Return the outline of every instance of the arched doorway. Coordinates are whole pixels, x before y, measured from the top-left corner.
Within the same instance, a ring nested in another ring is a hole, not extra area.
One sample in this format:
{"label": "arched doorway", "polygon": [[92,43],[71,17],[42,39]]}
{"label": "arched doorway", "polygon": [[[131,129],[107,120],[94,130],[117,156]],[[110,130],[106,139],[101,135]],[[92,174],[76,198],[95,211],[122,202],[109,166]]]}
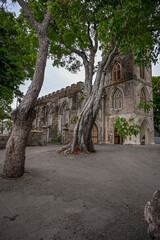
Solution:
{"label": "arched doorway", "polygon": [[115,127],[114,134],[114,144],[121,144],[121,136],[118,135],[117,130]]}
{"label": "arched doorway", "polygon": [[143,145],[147,144],[146,143],[146,139],[147,135],[146,137],[147,133],[147,130],[146,121],[144,120],[141,125],[140,136],[140,143]]}
{"label": "arched doorway", "polygon": [[97,144],[98,142],[98,132],[97,127],[94,123],[92,128],[91,135],[93,144]]}

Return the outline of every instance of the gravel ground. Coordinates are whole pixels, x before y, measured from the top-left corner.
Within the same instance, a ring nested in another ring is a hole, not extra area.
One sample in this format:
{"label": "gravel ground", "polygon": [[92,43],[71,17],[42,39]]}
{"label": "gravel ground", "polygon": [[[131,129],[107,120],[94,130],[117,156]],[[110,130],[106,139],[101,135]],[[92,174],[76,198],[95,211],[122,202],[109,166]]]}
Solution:
{"label": "gravel ground", "polygon": [[[143,213],[145,203],[150,200],[154,191],[160,189],[160,145],[145,146],[97,145],[96,148],[97,152],[89,155],[85,154],[64,156],[56,153],[57,146],[50,145],[43,147],[28,147],[26,151],[26,171],[23,177],[17,180],[5,180],[0,177],[0,240],[95,240],[150,240],[147,236],[147,225],[144,219]],[[0,150],[0,172],[2,172],[4,156],[4,150]]]}

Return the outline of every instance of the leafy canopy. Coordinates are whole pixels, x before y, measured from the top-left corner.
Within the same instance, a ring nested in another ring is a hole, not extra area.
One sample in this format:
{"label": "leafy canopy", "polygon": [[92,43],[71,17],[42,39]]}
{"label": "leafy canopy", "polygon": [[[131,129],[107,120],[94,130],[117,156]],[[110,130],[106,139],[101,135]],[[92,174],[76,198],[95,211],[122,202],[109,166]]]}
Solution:
{"label": "leafy canopy", "polygon": [[6,118],[9,114],[11,110],[10,105],[12,102],[14,97],[18,97],[20,98],[24,95],[20,92],[19,87],[20,84],[23,84],[24,80],[32,78],[34,70],[35,60],[36,62],[37,45],[37,41],[32,30],[29,30],[22,16],[16,18],[14,14],[6,11],[1,6],[0,11],[0,18],[1,22],[0,29],[0,67],[1,65],[0,72],[0,101],[1,109],[0,119]]}
{"label": "leafy canopy", "polygon": [[[136,62],[141,65],[150,64],[151,59],[154,63],[157,62],[160,51],[160,30],[159,26],[160,12],[160,1],[148,0],[144,1],[140,0],[115,0],[113,1],[106,1],[106,4],[100,13],[104,22],[99,25],[99,31],[104,39],[103,47],[105,48],[110,41],[114,38],[115,43],[119,46],[120,51],[125,53],[127,52],[131,54],[133,53],[136,58]],[[103,28],[106,28],[106,32],[109,32],[106,35],[106,40],[104,37],[105,32]],[[112,9],[112,5],[109,5],[108,2],[113,2],[114,6]],[[108,18],[103,17],[108,16]],[[108,11],[110,14],[108,15]]]}
{"label": "leafy canopy", "polygon": [[76,50],[80,51],[86,54],[89,61],[89,56],[92,45],[91,41],[93,42],[94,37],[97,33],[96,29],[97,29],[98,22],[96,19],[96,15],[97,11],[95,5],[94,7],[93,1],[85,1],[75,0],[69,2],[65,1],[61,5],[58,0],[51,4],[51,9],[53,20],[50,26],[48,36],[51,40],[51,45],[50,50],[51,56],[53,60],[53,66],[59,66],[67,68],[70,71],[74,73],[82,66],[80,59],[77,55]]}
{"label": "leafy canopy", "polygon": [[156,76],[158,77],[152,77],[153,89],[154,87],[153,92],[153,101],[154,105],[153,109],[154,115],[154,126],[156,130],[160,133],[160,76]]}

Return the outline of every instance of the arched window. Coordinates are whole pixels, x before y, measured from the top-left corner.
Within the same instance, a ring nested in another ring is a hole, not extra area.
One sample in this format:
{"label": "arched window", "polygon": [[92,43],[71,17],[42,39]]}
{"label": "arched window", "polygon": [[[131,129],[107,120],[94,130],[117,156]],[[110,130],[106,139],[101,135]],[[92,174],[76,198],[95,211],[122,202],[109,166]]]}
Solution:
{"label": "arched window", "polygon": [[114,64],[113,68],[112,77],[113,81],[116,81],[121,80],[121,66],[120,62],[116,61]]}
{"label": "arched window", "polygon": [[63,127],[67,125],[66,124],[68,123],[68,105],[65,101],[62,105],[61,110],[61,122]]}
{"label": "arched window", "polygon": [[140,94],[140,100],[143,100],[141,101],[146,102],[146,97],[144,89],[142,87]]}
{"label": "arched window", "polygon": [[117,89],[113,96],[113,109],[115,110],[122,109],[122,95],[121,91]]}
{"label": "arched window", "polygon": [[143,66],[141,66],[140,69],[140,78],[145,79],[145,70]]}

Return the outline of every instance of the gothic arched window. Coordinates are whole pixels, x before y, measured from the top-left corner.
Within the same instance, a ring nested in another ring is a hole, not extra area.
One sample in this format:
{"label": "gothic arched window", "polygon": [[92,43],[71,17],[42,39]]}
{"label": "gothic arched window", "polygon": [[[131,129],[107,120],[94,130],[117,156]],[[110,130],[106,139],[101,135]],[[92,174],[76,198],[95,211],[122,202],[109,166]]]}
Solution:
{"label": "gothic arched window", "polygon": [[145,79],[145,70],[143,66],[141,66],[140,69],[140,78]]}
{"label": "gothic arched window", "polygon": [[121,91],[117,89],[113,96],[113,109],[115,110],[122,109],[122,95]]}
{"label": "gothic arched window", "polygon": [[113,81],[116,81],[121,80],[121,68],[122,70],[120,62],[116,61],[114,64],[113,68],[112,77]]}
{"label": "gothic arched window", "polygon": [[60,112],[61,116],[61,121],[62,127],[66,126],[68,123],[69,115],[68,117],[69,111],[68,113],[69,108],[68,107],[68,103],[67,102],[63,102],[63,105],[62,103]]}
{"label": "gothic arched window", "polygon": [[146,97],[144,89],[142,87],[140,94],[140,100],[142,100],[145,104],[146,100]]}

